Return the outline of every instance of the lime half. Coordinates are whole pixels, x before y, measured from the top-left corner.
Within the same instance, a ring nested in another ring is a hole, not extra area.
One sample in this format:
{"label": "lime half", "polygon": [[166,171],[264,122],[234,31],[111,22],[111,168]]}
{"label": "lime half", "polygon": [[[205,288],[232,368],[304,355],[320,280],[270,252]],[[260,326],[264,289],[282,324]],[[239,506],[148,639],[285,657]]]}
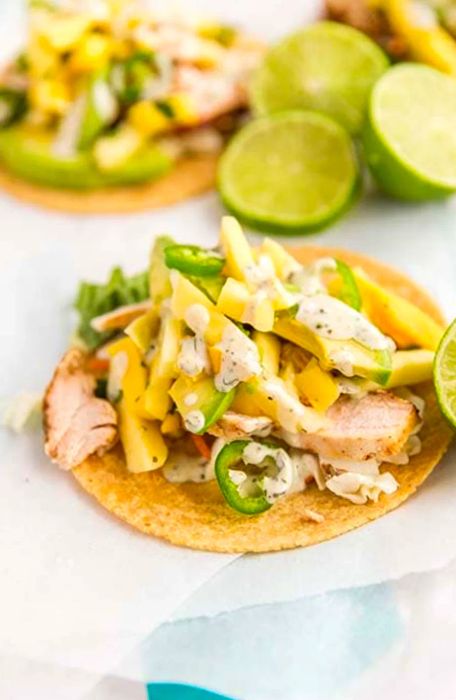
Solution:
{"label": "lime half", "polygon": [[437,350],[434,362],[434,383],[438,401],[442,412],[454,428],[456,428],[456,319],[449,327],[443,337]]}
{"label": "lime half", "polygon": [[261,118],[250,123],[234,137],[221,159],[218,176],[219,189],[226,207],[241,219],[255,228],[281,233],[294,233],[322,228],[346,209],[352,200],[358,179],[358,167],[354,148],[349,135],[341,126],[328,117],[314,112],[294,111]]}
{"label": "lime half", "polygon": [[380,79],[372,93],[367,124],[363,136],[366,158],[371,171],[381,188],[387,193],[398,198],[408,200],[424,200],[446,196],[456,190],[456,80],[428,66],[410,63],[395,66]]}
{"label": "lime half", "polygon": [[365,119],[369,95],[373,85],[388,67],[388,59],[381,49],[372,41],[358,30],[333,22],[319,22],[286,38],[268,52],[262,65],[252,80],[251,99],[255,113],[268,114],[288,109],[305,109],[314,110],[330,115],[353,133],[360,131]]}

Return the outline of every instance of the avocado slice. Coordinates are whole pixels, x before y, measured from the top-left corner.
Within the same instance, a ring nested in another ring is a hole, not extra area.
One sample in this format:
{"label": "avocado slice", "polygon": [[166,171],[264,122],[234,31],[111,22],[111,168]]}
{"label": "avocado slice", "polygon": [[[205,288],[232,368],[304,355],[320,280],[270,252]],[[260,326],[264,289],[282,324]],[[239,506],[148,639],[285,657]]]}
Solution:
{"label": "avocado slice", "polygon": [[[220,392],[215,388],[213,377],[204,377],[196,381],[184,375],[180,375],[171,388],[169,393],[186,425],[193,433],[202,434],[212,425],[228,410],[235,396],[235,388],[226,393]],[[191,413],[197,420],[192,422]],[[197,419],[201,418],[201,426]]]}
{"label": "avocado slice", "polygon": [[90,147],[103,130],[112,124],[118,112],[118,105],[115,97],[104,74],[99,74],[91,78],[85,95],[83,115],[80,125],[78,143],[78,149],[84,150]]}
{"label": "avocado slice", "polygon": [[155,145],[146,146],[129,159],[116,170],[103,174],[97,169],[90,152],[79,152],[70,157],[62,158],[55,155],[52,150],[54,134],[18,126],[0,131],[0,160],[15,174],[24,179],[46,186],[64,189],[89,190],[106,186],[135,184],[156,179],[166,173],[172,166],[173,160]]}
{"label": "avocado slice", "polygon": [[424,349],[396,351],[392,357],[392,371],[385,388],[392,388],[400,386],[408,386],[431,380],[433,375],[434,352]]}
{"label": "avocado slice", "polygon": [[366,378],[382,386],[387,385],[392,369],[392,360],[391,353],[387,350],[376,350],[370,349],[353,340],[336,340],[328,339],[318,335],[301,322],[293,318],[277,317],[274,326],[274,333],[296,344],[317,357],[322,368],[326,370],[332,370],[337,369],[337,356],[343,353],[349,353],[353,370],[355,375]]}

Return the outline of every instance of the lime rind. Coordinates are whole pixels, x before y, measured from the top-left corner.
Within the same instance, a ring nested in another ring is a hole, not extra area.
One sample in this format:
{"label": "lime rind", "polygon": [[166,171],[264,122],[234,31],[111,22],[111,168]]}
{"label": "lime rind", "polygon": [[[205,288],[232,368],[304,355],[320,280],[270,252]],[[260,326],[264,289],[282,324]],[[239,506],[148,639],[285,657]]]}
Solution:
{"label": "lime rind", "polygon": [[[454,126],[456,119],[456,80],[428,66],[410,63],[404,63],[390,69],[378,82],[372,91],[367,119],[362,136],[365,157],[370,170],[381,189],[394,197],[409,201],[422,201],[445,197],[456,191],[456,140]],[[426,129],[420,129],[421,124],[426,125]]]}
{"label": "lime rind", "polygon": [[[218,184],[221,197],[227,209],[253,228],[278,234],[296,234],[320,230],[342,215],[353,203],[360,190],[359,166],[356,151],[348,133],[337,122],[326,116],[315,112],[289,111],[260,118],[248,124],[233,139],[221,159],[218,172]],[[276,161],[280,171],[275,182],[268,179],[267,172],[273,170],[270,163]],[[280,138],[285,132],[288,140],[292,138],[285,153],[280,147]],[[302,179],[292,176],[287,180],[286,173],[300,168],[304,170]],[[303,153],[303,163],[298,159],[299,148],[303,148],[307,138],[310,155]],[[321,178],[321,162],[325,163],[325,157],[331,159],[333,167],[328,167],[328,161],[322,166],[327,170]],[[319,192],[316,183],[320,176],[320,185],[326,188],[326,192]],[[281,200],[281,196],[293,205],[293,212]],[[319,204],[312,209],[312,203],[316,198]]]}
{"label": "lime rind", "polygon": [[251,103],[256,114],[263,115],[285,110],[296,109],[312,110],[327,114],[338,121],[352,133],[359,133],[366,117],[369,95],[373,85],[389,66],[389,61],[385,53],[366,35],[351,27],[328,21],[323,21],[303,29],[287,37],[269,51],[262,65],[253,76],[250,93]]}
{"label": "lime rind", "polygon": [[446,331],[441,340],[435,356],[433,373],[434,379],[434,384],[437,398],[441,411],[453,428],[456,428],[456,318]]}

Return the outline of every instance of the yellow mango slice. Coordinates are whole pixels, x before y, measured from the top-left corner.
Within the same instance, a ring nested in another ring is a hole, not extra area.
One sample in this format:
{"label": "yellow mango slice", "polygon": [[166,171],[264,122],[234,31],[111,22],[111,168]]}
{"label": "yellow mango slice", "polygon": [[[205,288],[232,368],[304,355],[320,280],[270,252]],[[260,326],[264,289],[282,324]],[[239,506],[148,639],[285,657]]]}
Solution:
{"label": "yellow mango slice", "polygon": [[321,369],[317,361],[313,358],[302,372],[298,373],[295,377],[295,383],[299,393],[307,399],[315,409],[321,412],[325,412],[338,398],[340,393],[336,380],[328,373]]}
{"label": "yellow mango slice", "polygon": [[431,350],[436,350],[444,331],[442,327],[422,310],[406,299],[382,287],[366,276],[362,270],[356,268],[353,272],[361,294],[364,311],[373,323],[384,333],[392,337],[398,346],[402,348],[416,346]]}

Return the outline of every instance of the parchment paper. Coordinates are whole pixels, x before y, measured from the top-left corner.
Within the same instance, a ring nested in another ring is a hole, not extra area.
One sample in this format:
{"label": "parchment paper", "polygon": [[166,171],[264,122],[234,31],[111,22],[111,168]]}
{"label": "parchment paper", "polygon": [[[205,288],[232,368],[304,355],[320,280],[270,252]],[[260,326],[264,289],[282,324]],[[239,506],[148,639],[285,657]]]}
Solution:
{"label": "parchment paper", "polygon": [[[69,475],[60,472],[43,458],[38,435],[19,438],[0,431],[0,655],[29,658],[101,673],[117,666],[119,660],[180,606],[194,591],[232,561],[231,557],[183,551],[135,533],[105,514],[77,489]],[[71,325],[70,302],[79,276],[100,279],[113,264],[122,264],[130,273],[144,268],[153,235],[167,231],[181,241],[207,244],[215,242],[221,210],[215,194],[162,212],[125,217],[73,217],[43,212],[0,195],[0,233],[1,395],[42,388],[65,345]],[[456,485],[453,453],[421,491],[398,511],[361,530],[327,544],[304,551],[240,559],[176,615],[212,614],[244,605],[290,599],[330,589],[375,582],[442,565],[456,555],[454,494]],[[444,203],[412,207],[369,196],[340,223],[317,239],[319,243],[342,245],[368,253],[399,266],[430,289],[451,317],[455,310],[455,205]],[[300,23],[315,10],[315,3],[289,0],[285,13],[280,2],[261,3],[251,0],[241,3],[218,2],[216,11],[268,36],[279,35]],[[200,2],[196,6],[214,9],[213,4]],[[0,30],[12,33],[7,22]]]}

